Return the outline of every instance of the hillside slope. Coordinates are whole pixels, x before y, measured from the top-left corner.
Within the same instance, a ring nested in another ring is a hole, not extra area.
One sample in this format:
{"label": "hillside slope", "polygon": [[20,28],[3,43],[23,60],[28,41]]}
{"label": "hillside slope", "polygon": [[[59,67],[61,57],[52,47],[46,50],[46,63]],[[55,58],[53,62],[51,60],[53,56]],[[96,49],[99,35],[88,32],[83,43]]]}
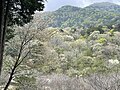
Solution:
{"label": "hillside slope", "polygon": [[82,8],[71,6],[64,6],[55,11],[50,13],[50,15],[48,12],[48,16],[52,16],[52,21],[49,25],[49,26],[56,27],[76,27],[83,26],[87,28],[91,26],[96,26],[94,25],[98,26],[102,25],[115,24],[120,23],[120,6],[115,4],[106,2],[101,2],[103,3],[96,3],[91,5],[84,8]]}

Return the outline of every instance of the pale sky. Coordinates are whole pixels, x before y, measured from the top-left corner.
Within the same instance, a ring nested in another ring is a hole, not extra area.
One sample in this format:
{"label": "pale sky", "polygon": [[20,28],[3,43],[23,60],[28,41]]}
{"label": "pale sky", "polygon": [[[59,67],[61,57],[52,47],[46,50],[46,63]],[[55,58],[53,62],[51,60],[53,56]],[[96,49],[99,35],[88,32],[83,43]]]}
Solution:
{"label": "pale sky", "polygon": [[66,5],[70,5],[80,7],[84,7],[97,2],[109,2],[113,3],[120,4],[120,0],[47,0],[47,2],[46,2],[44,11],[54,11],[61,7],[62,6]]}

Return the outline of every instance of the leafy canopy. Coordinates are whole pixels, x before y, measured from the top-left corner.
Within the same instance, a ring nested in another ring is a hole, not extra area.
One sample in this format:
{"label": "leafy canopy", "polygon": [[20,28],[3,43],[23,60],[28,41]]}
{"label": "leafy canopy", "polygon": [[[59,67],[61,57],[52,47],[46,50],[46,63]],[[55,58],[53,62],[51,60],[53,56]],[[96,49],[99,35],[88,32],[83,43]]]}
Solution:
{"label": "leafy canopy", "polygon": [[20,25],[24,25],[24,24],[29,22],[32,18],[34,16],[31,16],[35,13],[36,9],[38,11],[42,11],[44,7],[44,0],[10,0],[9,16],[9,25],[14,25],[15,24]]}

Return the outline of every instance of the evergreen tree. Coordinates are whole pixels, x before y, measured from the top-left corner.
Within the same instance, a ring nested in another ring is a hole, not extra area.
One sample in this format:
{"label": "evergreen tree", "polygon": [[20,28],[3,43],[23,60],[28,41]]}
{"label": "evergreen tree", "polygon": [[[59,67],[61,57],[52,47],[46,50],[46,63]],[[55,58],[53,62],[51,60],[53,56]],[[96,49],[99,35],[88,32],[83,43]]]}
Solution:
{"label": "evergreen tree", "polygon": [[1,73],[3,58],[4,47],[5,37],[6,31],[8,26],[13,26],[15,24],[20,25],[24,25],[26,23],[30,22],[31,18],[32,20],[32,15],[34,14],[36,10],[41,11],[43,10],[44,6],[44,0],[0,0],[0,73]]}

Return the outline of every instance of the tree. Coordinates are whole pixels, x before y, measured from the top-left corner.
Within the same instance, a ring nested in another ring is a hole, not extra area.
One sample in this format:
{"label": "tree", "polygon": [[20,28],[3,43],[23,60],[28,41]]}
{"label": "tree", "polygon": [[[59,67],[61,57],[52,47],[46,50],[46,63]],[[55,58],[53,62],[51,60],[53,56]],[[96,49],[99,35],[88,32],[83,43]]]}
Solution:
{"label": "tree", "polygon": [[35,12],[36,10],[41,11],[43,10],[44,6],[44,0],[0,0],[0,73],[1,73],[3,58],[4,46],[6,30],[8,26],[12,26],[16,24],[21,26],[25,24],[26,23],[30,22],[30,20],[31,20],[33,16],[32,16]]}
{"label": "tree", "polygon": [[[46,38],[45,40],[46,34],[45,37],[43,33],[47,34],[47,37],[52,34],[45,32],[49,30],[43,30],[48,27],[47,26],[46,24],[50,21],[49,17],[47,20],[43,20],[43,16],[42,13],[36,13],[34,16],[33,20],[31,20],[31,22],[20,27],[21,26],[14,26],[15,32],[12,34],[15,34],[15,36],[7,42],[5,43],[6,45],[4,53],[4,57],[3,74],[5,71],[6,75],[9,75],[7,80],[4,82],[7,82],[1,85],[3,85],[5,84],[4,90],[6,90],[8,87],[9,85],[9,89],[12,86],[20,89],[21,90],[20,88],[25,88],[25,90],[35,90],[32,88],[35,88],[35,80],[36,80],[35,76],[34,76],[39,67],[40,66],[43,59],[47,61],[47,57],[45,52],[46,52],[44,48],[45,48],[42,42],[43,41],[48,39]],[[27,80],[30,83],[26,83]],[[45,57],[43,57],[43,55],[44,53]],[[48,53],[50,52],[48,51],[47,51]],[[14,82],[14,86],[13,84]],[[42,57],[44,58],[41,58]]]}
{"label": "tree", "polygon": [[[31,27],[33,27],[31,23],[27,25],[26,25],[23,27],[16,28],[16,29],[15,33],[16,31],[15,37],[8,42],[5,50],[6,50],[5,54],[8,58],[12,58],[10,60],[8,59],[5,61],[9,62],[10,67],[9,65],[10,70],[8,70],[10,73],[9,78],[7,82],[5,88],[4,86],[4,90],[7,90],[9,86],[10,85],[12,80],[16,79],[16,77],[19,78],[17,77],[22,77],[22,75],[25,77],[25,75],[22,74],[26,74],[25,73],[25,70],[24,69],[27,68],[28,68],[26,64],[28,62],[29,62],[29,57],[30,59],[29,54],[30,54],[32,49],[34,45],[31,44],[31,41],[34,40],[35,36],[38,32],[36,29],[31,29]],[[25,68],[23,69],[21,70],[20,68]],[[26,61],[27,59],[28,61]],[[22,73],[19,73],[20,72]]]}

